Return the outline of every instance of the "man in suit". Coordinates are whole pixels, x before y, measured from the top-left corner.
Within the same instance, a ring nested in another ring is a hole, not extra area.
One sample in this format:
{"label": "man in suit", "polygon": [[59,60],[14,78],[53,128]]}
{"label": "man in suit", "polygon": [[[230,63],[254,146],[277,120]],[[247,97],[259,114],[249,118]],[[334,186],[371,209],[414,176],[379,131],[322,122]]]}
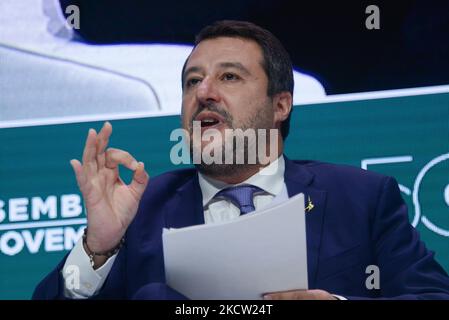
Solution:
{"label": "man in suit", "polygon": [[[87,210],[88,227],[83,239],[79,241],[71,252],[36,288],[34,299],[91,298],[183,299],[182,295],[165,285],[164,265],[161,234],[163,228],[180,228],[197,224],[227,221],[285,200],[302,191],[310,201],[306,218],[309,289],[264,294],[265,299],[355,299],[360,298],[449,299],[449,278],[420,240],[416,231],[408,222],[407,210],[394,179],[354,168],[309,161],[292,161],[282,154],[284,141],[288,134],[293,92],[292,66],[288,55],[278,40],[268,31],[247,22],[221,21],[203,29],[197,37],[195,47],[185,63],[182,73],[183,98],[182,105],[182,125],[193,141],[194,121],[201,124],[201,134],[212,128],[225,136],[228,129],[247,129],[274,130],[280,133],[274,141],[263,139],[271,157],[258,157],[256,163],[210,163],[203,161],[195,164],[196,168],[169,172],[149,181],[144,165],[125,151],[106,147],[113,127],[107,122],[98,134],[93,129],[89,130],[82,161],[71,161]],[[192,153],[209,149],[225,151],[226,143],[215,139],[190,144]],[[118,164],[135,171],[132,182],[127,186],[119,177]],[[379,269],[379,283],[373,286],[368,285],[366,269],[373,266]],[[80,286],[74,286],[68,281],[73,265],[80,271]],[[249,141],[244,147],[245,155],[249,153]]]}

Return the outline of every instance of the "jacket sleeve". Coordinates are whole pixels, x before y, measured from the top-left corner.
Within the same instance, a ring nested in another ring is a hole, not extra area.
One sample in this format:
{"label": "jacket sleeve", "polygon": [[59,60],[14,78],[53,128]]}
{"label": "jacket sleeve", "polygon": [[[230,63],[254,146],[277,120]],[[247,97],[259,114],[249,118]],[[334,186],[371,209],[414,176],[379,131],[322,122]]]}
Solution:
{"label": "jacket sleeve", "polygon": [[57,266],[54,270],[49,273],[37,286],[34,291],[32,298],[34,300],[44,300],[65,299],[64,294],[64,286],[63,279],[61,273],[68,255],[68,253]]}
{"label": "jacket sleeve", "polygon": [[[371,240],[373,245],[372,249],[375,255],[380,277],[380,297],[388,299],[449,299],[449,278],[445,271],[434,259],[434,253],[428,250],[420,239],[418,231],[409,223],[407,207],[402,198],[396,181],[392,178],[387,178],[378,199],[378,206],[372,221],[372,229]],[[350,299],[365,299],[358,297],[346,297]]]}

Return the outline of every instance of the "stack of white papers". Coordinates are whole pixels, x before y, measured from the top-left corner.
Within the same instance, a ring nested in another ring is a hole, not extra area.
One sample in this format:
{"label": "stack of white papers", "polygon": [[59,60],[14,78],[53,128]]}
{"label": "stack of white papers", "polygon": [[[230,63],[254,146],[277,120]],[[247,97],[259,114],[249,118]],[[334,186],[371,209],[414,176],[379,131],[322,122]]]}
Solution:
{"label": "stack of white papers", "polygon": [[267,209],[251,213],[229,222],[194,226],[178,229],[164,229],[163,240],[166,280],[169,286],[191,299],[261,299],[264,293],[308,288],[307,273],[307,257],[305,223],[304,194],[298,194],[287,201]]}

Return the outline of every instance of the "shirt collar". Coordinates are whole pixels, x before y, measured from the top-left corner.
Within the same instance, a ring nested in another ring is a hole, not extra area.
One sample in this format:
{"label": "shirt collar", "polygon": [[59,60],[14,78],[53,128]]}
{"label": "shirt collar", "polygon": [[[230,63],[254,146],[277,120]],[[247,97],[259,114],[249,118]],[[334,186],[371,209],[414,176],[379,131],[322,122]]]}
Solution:
{"label": "shirt collar", "polygon": [[[281,192],[284,183],[285,161],[284,157],[282,154],[280,157],[258,172],[243,182],[235,185],[251,184],[262,189],[266,192],[276,197]],[[228,184],[223,182],[206,176],[199,172],[198,171],[199,183],[202,193],[203,203],[203,207],[207,205],[219,191],[234,185]]]}

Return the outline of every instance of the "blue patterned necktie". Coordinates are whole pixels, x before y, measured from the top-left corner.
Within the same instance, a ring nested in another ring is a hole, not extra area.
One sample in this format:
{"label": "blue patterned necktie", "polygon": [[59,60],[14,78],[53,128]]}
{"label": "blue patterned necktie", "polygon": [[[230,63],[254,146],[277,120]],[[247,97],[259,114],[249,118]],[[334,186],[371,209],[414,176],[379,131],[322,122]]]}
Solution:
{"label": "blue patterned necktie", "polygon": [[228,199],[234,203],[240,209],[241,215],[251,212],[255,210],[253,199],[254,193],[258,192],[262,192],[263,190],[255,186],[249,185],[242,185],[240,186],[230,187],[222,190],[217,193],[215,197],[223,197]]}

